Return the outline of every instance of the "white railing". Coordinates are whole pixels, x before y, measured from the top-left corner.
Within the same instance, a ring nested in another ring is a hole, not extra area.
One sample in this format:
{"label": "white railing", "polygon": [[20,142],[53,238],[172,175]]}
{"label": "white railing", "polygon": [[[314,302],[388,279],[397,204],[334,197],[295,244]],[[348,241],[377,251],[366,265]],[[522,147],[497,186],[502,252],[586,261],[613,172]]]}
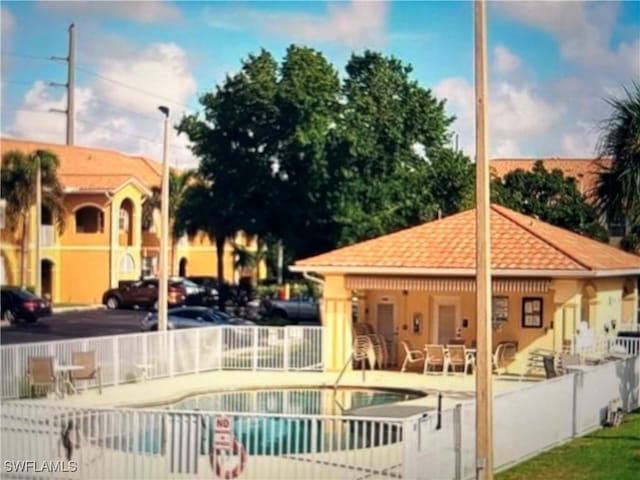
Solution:
{"label": "white railing", "polygon": [[[640,356],[632,357],[590,367],[520,389],[494,395],[493,408],[494,470],[503,470],[554,446],[597,429],[604,423],[609,402],[620,399],[625,413],[635,409],[640,405]],[[403,478],[418,479],[476,479],[475,462],[475,401],[459,404],[455,409],[443,412],[439,428],[436,416],[414,417],[406,422],[404,428],[405,455]]]}
{"label": "white railing", "polygon": [[[402,421],[393,419],[351,418],[327,416],[237,413],[219,413],[208,411],[178,411],[142,409],[78,409],[37,405],[30,402],[10,402],[3,406],[1,414],[1,447],[5,474],[28,474],[32,477],[49,478],[52,471],[24,471],[24,459],[55,462],[68,473],[64,478],[207,478],[280,479],[321,478],[342,479],[365,478],[400,478],[403,460]],[[65,451],[63,437],[71,440],[71,449]]]}
{"label": "white railing", "polygon": [[[70,364],[73,351],[96,351],[96,362],[101,368],[103,386],[114,385],[135,381],[143,374],[148,378],[156,378],[221,369],[264,370],[308,370],[323,371],[322,327],[293,326],[283,327],[228,327],[224,326],[99,337],[89,337],[62,341],[7,345],[0,347],[0,367],[2,378],[2,399],[14,399],[28,395],[27,367],[29,357],[52,356],[60,364]],[[79,382],[79,388],[92,388],[97,384],[93,381]]]}
{"label": "white railing", "polygon": [[[470,479],[476,477],[475,430],[475,402],[469,401],[441,413],[431,412],[406,419],[370,418],[307,414],[293,408],[283,408],[284,414],[249,413],[256,408],[251,401],[230,392],[214,401],[182,402],[183,410],[87,408],[60,406],[26,401],[4,401],[0,415],[0,441],[5,476],[25,474],[25,460],[58,461],[57,468],[67,468],[65,478],[210,478],[214,475],[220,478],[341,478]],[[599,428],[605,419],[610,402],[619,400],[625,413],[639,407],[640,398],[640,355],[574,371],[559,377],[495,395],[493,405],[494,469],[500,471],[556,445]],[[30,476],[50,476],[52,471],[32,468]],[[311,398],[314,407],[323,401]],[[69,439],[73,449],[65,451]],[[220,413],[230,408],[235,412]]]}
{"label": "white railing", "polygon": [[614,350],[623,350],[627,353],[634,355],[640,355],[640,337],[596,337],[586,340],[578,336],[573,336],[571,347],[571,353],[579,354],[583,357],[600,358],[609,354]]}

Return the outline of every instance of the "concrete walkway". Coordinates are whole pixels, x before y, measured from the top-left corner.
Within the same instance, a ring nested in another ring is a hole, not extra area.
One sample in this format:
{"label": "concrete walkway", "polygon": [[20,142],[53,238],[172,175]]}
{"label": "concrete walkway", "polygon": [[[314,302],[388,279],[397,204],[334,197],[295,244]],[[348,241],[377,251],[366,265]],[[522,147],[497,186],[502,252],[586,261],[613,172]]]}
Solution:
{"label": "concrete walkway", "polygon": [[[101,396],[95,388],[76,395],[67,395],[64,399],[50,398],[35,401],[59,405],[86,407],[156,407],[160,408],[190,396],[220,391],[232,391],[294,387],[319,387],[332,388],[337,377],[336,372],[306,372],[230,371],[226,370],[148,380],[103,388]],[[402,403],[410,407],[413,413],[418,413],[415,407],[425,407],[425,412],[437,407],[437,393],[443,393],[442,408],[449,408],[459,403],[471,400],[475,397],[475,375],[452,374],[446,375],[437,374],[401,373],[394,371],[366,371],[363,379],[363,371],[346,372],[340,383],[340,387],[386,388],[404,390],[415,390],[426,394],[426,396]],[[494,393],[529,387],[533,382],[495,376],[494,385]]]}

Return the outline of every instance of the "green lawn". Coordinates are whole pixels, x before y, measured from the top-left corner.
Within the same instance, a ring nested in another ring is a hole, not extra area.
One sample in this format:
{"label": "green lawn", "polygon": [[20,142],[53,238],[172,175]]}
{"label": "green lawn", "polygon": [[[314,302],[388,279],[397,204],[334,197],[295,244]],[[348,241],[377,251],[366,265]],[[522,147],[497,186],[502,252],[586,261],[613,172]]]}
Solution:
{"label": "green lawn", "polygon": [[605,428],[544,453],[495,476],[496,480],[608,480],[635,480],[640,478],[640,409],[625,417],[622,424],[615,428]]}

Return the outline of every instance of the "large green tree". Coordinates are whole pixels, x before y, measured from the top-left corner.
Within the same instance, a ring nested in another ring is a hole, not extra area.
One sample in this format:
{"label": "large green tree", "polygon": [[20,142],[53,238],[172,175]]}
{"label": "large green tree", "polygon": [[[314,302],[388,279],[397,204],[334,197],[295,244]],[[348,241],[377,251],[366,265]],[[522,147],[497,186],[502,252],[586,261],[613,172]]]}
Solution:
{"label": "large green tree", "polygon": [[331,155],[341,160],[338,198],[336,210],[341,229],[337,244],[347,244],[383,234],[425,221],[433,217],[437,209],[427,182],[430,157],[436,157],[447,141],[447,129],[453,120],[445,114],[443,101],[437,100],[430,91],[421,87],[411,77],[412,67],[393,57],[386,57],[379,53],[367,51],[362,54],[353,54],[346,67],[347,75],[343,85],[344,109],[336,133]]}
{"label": "large green tree", "polygon": [[30,242],[29,229],[31,222],[31,211],[36,202],[38,162],[41,169],[42,205],[49,210],[60,232],[64,230],[65,211],[63,201],[63,189],[57,175],[59,160],[54,153],[44,150],[39,150],[28,153],[16,150],[7,152],[2,156],[1,183],[1,192],[2,198],[6,199],[6,222],[9,229],[13,231],[21,228],[20,239],[20,282],[23,287],[27,285],[28,246]]}
{"label": "large green tree", "polygon": [[[445,115],[444,104],[411,78],[411,67],[394,58],[371,52],[352,56],[346,67],[346,75],[342,83],[336,70],[321,53],[308,47],[290,46],[280,64],[265,50],[244,59],[240,72],[229,76],[215,90],[202,96],[203,114],[184,117],[178,128],[190,137],[195,155],[201,160],[199,170],[219,208],[216,222],[242,230],[274,243],[283,242],[286,258],[298,258],[416,224],[434,217],[439,209],[452,213],[466,205],[468,178],[463,157],[443,149],[448,140],[447,129],[453,119]],[[452,199],[428,183],[446,181],[450,182]],[[202,230],[214,232],[210,225],[202,224]],[[456,171],[447,175],[449,166]],[[465,178],[456,181],[457,173]]]}
{"label": "large green tree", "polygon": [[440,150],[435,150],[429,159],[429,164],[426,181],[431,193],[431,198],[441,215],[446,216],[473,207],[475,203],[475,165],[460,151],[445,148]]}
{"label": "large green tree", "polygon": [[606,242],[609,238],[606,230],[599,222],[596,210],[586,201],[586,197],[578,191],[574,177],[566,177],[561,170],[557,169],[550,171],[546,169],[542,161],[537,161],[531,171],[518,169],[508,173],[502,178],[493,178],[492,183],[492,200],[507,207],[525,214],[536,216],[541,220],[560,227]]}
{"label": "large green tree", "polygon": [[268,232],[273,238],[282,240],[285,250],[302,256],[332,247],[335,228],[331,202],[332,190],[340,187],[335,182],[335,170],[340,168],[341,159],[331,159],[326,145],[339,120],[340,106],[340,81],[337,72],[321,53],[306,47],[290,46],[280,66],[275,100],[278,116],[273,134],[277,141],[275,177],[268,222]]}
{"label": "large green tree", "polygon": [[215,240],[218,255],[217,264],[218,279],[221,283],[224,278],[224,246],[226,239],[233,238],[240,229],[250,234],[258,234],[264,231],[266,223],[265,212],[268,208],[272,188],[276,140],[273,134],[277,113],[274,100],[277,87],[276,77],[277,65],[269,52],[263,50],[257,55],[249,56],[238,73],[228,77],[214,92],[207,92],[199,99],[204,109],[202,118],[197,114],[183,117],[177,129],[185,133],[192,143],[192,152],[200,159],[199,171],[202,181],[186,190],[182,209],[178,216],[178,226],[184,226],[189,231],[202,230]]}
{"label": "large green tree", "polygon": [[[623,222],[629,229],[629,235],[637,234],[640,223],[640,84],[634,82],[631,89],[625,89],[625,95],[620,98],[610,97],[605,100],[611,108],[611,114],[602,124],[602,129],[598,145],[598,151],[601,159],[609,159],[610,163],[602,162],[596,189],[597,197],[597,205],[600,211],[606,217],[609,222]],[[628,248],[632,248],[633,240],[622,242]]]}

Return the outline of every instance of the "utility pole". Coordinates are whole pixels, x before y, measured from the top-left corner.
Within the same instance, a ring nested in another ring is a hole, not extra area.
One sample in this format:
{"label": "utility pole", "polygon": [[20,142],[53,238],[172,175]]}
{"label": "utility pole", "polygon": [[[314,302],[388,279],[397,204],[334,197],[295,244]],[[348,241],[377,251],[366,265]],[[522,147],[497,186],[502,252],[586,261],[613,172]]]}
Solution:
{"label": "utility pole", "polygon": [[476,296],[477,342],[476,407],[476,478],[480,480],[491,480],[493,476],[492,362],[491,358],[492,344],[492,334],[490,316],[492,288],[491,279],[490,218],[489,189],[489,169],[487,155],[488,136],[486,127],[487,117],[486,27],[486,0],[476,0],[474,6],[475,40],[475,85],[476,127]]}
{"label": "utility pole", "polygon": [[66,110],[52,109],[50,111],[66,114],[66,145],[74,145],[75,111],[75,105],[74,101],[75,91],[75,27],[72,23],[69,28],[69,49],[67,57],[50,57],[54,60],[61,60],[67,62],[68,66],[67,73],[67,83],[62,83],[50,82],[49,85],[54,86],[60,86],[67,89],[67,106]]}

